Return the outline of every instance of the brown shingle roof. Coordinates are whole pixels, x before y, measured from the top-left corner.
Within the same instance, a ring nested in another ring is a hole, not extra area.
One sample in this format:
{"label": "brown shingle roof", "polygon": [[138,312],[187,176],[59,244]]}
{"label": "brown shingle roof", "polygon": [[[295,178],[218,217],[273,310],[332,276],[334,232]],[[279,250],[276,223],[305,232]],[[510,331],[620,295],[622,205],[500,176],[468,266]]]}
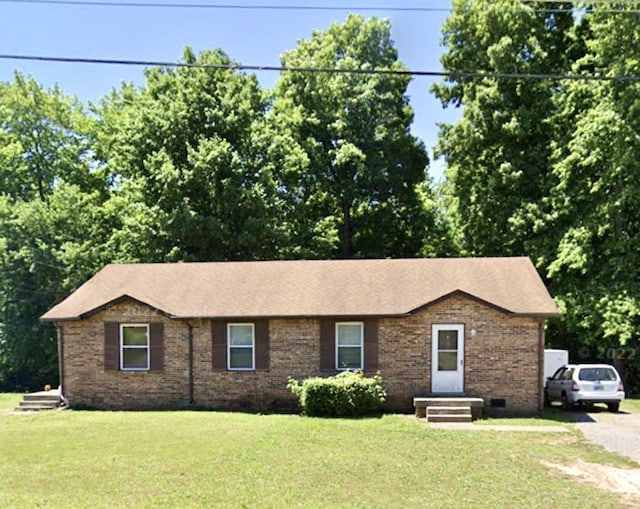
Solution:
{"label": "brown shingle roof", "polygon": [[41,317],[48,322],[81,319],[107,304],[126,297],[136,299],[173,317],[184,318],[209,317],[231,318],[248,317],[355,316],[396,316],[408,314],[456,292],[462,292],[510,314],[550,316],[559,313],[532,263],[527,257],[512,258],[476,258],[297,261],[230,262],[162,264],[127,264],[106,266],[76,291]]}

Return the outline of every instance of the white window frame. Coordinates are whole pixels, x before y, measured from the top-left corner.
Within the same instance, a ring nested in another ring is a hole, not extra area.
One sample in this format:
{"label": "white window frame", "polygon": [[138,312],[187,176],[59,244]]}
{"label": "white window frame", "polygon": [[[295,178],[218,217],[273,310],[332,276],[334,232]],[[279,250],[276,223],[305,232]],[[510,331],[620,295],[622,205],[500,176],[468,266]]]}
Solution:
{"label": "white window frame", "polygon": [[[255,371],[255,324],[247,322],[248,323],[227,323],[227,369],[231,371]],[[251,346],[247,345],[237,345],[231,346],[231,329],[235,326],[251,326],[252,336],[252,342]],[[231,348],[235,349],[240,348],[249,349],[250,347],[252,352],[251,361],[251,367],[231,367]]]}
{"label": "white window frame", "polygon": [[[119,325],[119,342],[120,370],[125,371],[150,371],[150,333],[149,324],[145,323],[124,323]],[[147,354],[146,359],[147,361],[146,368],[132,367],[124,367],[124,349],[146,349]],[[124,345],[123,340],[124,337],[123,330],[128,327],[144,327],[146,330],[146,337],[147,341],[146,345]]]}
{"label": "white window frame", "polygon": [[[336,322],[335,327],[335,364],[338,371],[360,370],[364,369],[364,322],[354,321],[348,322]],[[356,348],[353,346],[345,346],[341,347],[339,344],[339,327],[342,325],[360,325],[360,366],[356,368],[343,367],[339,366],[339,348]]]}

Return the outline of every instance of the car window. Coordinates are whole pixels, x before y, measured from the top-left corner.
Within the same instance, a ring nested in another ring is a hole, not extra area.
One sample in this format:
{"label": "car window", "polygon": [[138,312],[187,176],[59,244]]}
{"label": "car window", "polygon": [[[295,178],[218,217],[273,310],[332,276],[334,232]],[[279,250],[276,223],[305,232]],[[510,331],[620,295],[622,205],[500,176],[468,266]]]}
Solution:
{"label": "car window", "polygon": [[569,368],[563,373],[562,378],[564,380],[571,380],[574,370],[573,368]]}
{"label": "car window", "polygon": [[558,380],[562,379],[562,375],[566,369],[566,367],[561,367],[551,376],[552,380]]}
{"label": "car window", "polygon": [[603,367],[598,367],[596,368],[585,368],[581,369],[578,375],[579,380],[586,381],[616,381],[617,379],[615,371],[611,368]]}

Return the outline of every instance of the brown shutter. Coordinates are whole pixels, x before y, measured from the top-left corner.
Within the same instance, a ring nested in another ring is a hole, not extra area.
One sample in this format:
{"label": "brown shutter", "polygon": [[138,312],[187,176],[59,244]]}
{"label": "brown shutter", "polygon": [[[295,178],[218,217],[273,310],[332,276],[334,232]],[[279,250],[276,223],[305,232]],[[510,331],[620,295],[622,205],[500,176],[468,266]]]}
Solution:
{"label": "brown shutter", "polygon": [[212,332],[212,369],[218,371],[223,371],[227,369],[227,325],[225,321],[221,320],[212,320],[211,326]]}
{"label": "brown shutter", "polygon": [[270,342],[269,339],[269,320],[255,320],[255,369],[269,369],[269,354],[270,356],[269,347]]}
{"label": "brown shutter", "polygon": [[364,370],[371,371],[376,371],[378,368],[378,319],[369,319],[364,322]]}
{"label": "brown shutter", "polygon": [[116,322],[104,322],[104,367],[105,371],[119,370],[119,324]]}
{"label": "brown shutter", "polygon": [[150,353],[150,371],[162,371],[164,368],[164,336],[163,338],[164,324],[161,322],[149,323],[149,331],[150,339],[149,337]]}
{"label": "brown shutter", "polygon": [[335,320],[320,320],[320,369],[323,371],[335,371]]}

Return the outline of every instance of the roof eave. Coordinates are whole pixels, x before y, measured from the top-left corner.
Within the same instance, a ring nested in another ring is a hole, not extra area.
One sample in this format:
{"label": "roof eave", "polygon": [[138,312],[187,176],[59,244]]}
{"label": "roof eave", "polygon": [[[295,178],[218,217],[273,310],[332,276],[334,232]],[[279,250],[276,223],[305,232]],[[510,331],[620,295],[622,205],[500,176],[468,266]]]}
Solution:
{"label": "roof eave", "polygon": [[407,314],[411,315],[421,311],[455,296],[461,296],[469,299],[491,308],[504,314],[512,316],[514,312],[465,291],[460,289],[456,289],[433,300],[427,302],[409,311]]}
{"label": "roof eave", "polygon": [[162,314],[172,319],[180,317],[142,300],[133,297],[127,294],[123,294],[80,314],[73,316],[64,316],[60,317],[52,316],[46,316],[50,313],[46,313],[40,317],[40,320],[44,322],[66,322],[83,320],[118,303],[126,301],[131,301],[149,308]]}

